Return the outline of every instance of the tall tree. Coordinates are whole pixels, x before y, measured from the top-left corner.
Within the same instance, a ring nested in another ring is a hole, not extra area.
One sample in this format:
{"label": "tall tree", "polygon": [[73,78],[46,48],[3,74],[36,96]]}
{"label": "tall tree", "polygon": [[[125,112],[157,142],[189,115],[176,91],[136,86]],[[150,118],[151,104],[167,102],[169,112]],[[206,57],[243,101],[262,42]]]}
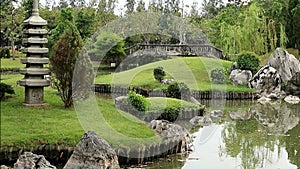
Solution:
{"label": "tall tree", "polygon": [[93,28],[95,21],[95,9],[94,9],[90,7],[86,8],[83,8],[79,9],[79,11],[77,15],[77,18],[75,22],[77,28],[83,40],[84,41],[91,36],[94,31],[94,28]]}
{"label": "tall tree", "polygon": [[135,0],[126,0],[126,5],[125,3],[126,11],[125,13],[127,14],[130,14],[134,12],[135,2]]}
{"label": "tall tree", "polygon": [[25,18],[29,18],[31,16],[33,7],[33,0],[22,0],[22,5],[25,9],[26,14],[25,12]]}
{"label": "tall tree", "polygon": [[50,57],[50,62],[52,66],[52,71],[54,74],[54,83],[57,88],[61,98],[64,103],[64,105],[67,109],[73,105],[72,93],[73,93],[72,89],[72,85],[73,73],[76,61],[79,55],[80,51],[83,46],[83,43],[81,39],[80,35],[78,31],[74,25],[70,24],[69,27],[53,47],[54,52],[52,57]]}
{"label": "tall tree", "polygon": [[60,9],[65,8],[69,7],[68,6],[68,2],[65,0],[59,0],[59,7]]}
{"label": "tall tree", "polygon": [[145,2],[143,0],[139,0],[137,6],[136,10],[138,11],[136,12],[141,12],[146,10],[145,6]]}

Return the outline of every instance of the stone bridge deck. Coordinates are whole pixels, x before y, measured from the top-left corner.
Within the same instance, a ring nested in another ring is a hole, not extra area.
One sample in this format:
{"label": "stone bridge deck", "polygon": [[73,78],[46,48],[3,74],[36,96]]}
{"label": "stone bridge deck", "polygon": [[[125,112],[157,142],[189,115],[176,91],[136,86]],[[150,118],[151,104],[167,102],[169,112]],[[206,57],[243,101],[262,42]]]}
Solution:
{"label": "stone bridge deck", "polygon": [[133,56],[136,52],[140,52],[139,54],[143,55],[144,54],[154,55],[163,56],[198,56],[209,57],[214,58],[225,59],[225,58],[222,53],[222,50],[219,49],[209,44],[138,44],[128,49],[127,50],[130,55],[133,54]]}

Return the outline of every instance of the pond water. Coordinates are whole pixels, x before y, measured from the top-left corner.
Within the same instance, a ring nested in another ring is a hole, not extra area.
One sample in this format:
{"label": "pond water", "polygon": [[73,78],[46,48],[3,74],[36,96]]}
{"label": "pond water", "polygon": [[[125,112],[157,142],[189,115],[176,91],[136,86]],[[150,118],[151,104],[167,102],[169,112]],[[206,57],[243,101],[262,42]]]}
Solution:
{"label": "pond water", "polygon": [[203,127],[193,134],[195,136],[194,145],[195,150],[185,158],[180,156],[172,157],[165,161],[156,162],[146,168],[187,169],[218,169],[222,168],[227,169],[295,169],[300,168],[300,105],[292,105],[279,102],[275,102],[263,104],[251,101],[229,101],[222,103],[218,101],[201,102],[208,105],[208,110],[222,109],[225,112],[224,117],[217,119],[213,119],[214,123],[212,125]]}

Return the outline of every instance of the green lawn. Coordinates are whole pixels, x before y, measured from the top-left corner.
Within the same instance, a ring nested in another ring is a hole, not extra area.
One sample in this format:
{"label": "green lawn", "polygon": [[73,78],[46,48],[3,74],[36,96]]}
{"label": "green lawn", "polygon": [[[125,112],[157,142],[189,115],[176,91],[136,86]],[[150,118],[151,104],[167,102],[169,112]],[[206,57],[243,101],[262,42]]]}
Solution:
{"label": "green lawn", "polygon": [[149,98],[145,98],[149,101],[150,105],[149,110],[151,112],[160,112],[161,114],[161,110],[163,110],[167,107],[179,107],[189,109],[195,109],[200,108],[199,105],[189,102],[182,100],[172,98],[158,97],[153,97]]}
{"label": "green lawn", "polygon": [[220,67],[226,70],[232,65],[232,62],[222,60],[203,57],[188,57],[184,58],[180,58],[165,60],[157,62],[152,63],[129,70],[123,72],[106,75],[100,75],[95,78],[95,83],[109,83],[113,85],[124,86],[124,87],[131,86],[143,86],[147,88],[158,89],[164,88],[167,86],[163,86],[155,80],[153,74],[153,70],[155,67],[162,66],[166,72],[168,74],[166,78],[173,78],[178,81],[186,83],[191,89],[196,90],[206,91],[210,90],[227,91],[251,91],[253,90],[246,87],[238,87],[234,86],[228,81],[226,85],[212,84],[210,80],[209,75],[211,70]]}
{"label": "green lawn", "polygon": [[[58,145],[75,146],[85,131],[82,126],[82,121],[79,121],[80,112],[76,112],[74,108],[70,109],[65,109],[56,91],[50,87],[45,88],[45,102],[50,105],[43,107],[27,107],[23,106],[24,96],[24,88],[16,85],[16,81],[22,78],[24,76],[17,74],[2,74],[1,77],[2,78],[1,82],[12,85],[16,93],[6,100],[1,102],[1,147],[3,148],[9,146],[27,146],[39,144],[49,144]],[[95,127],[97,134],[103,137],[109,142],[114,145],[126,146],[132,144],[136,145],[136,140],[142,140],[147,143],[151,143],[158,140],[153,131],[146,126],[146,124],[128,113],[123,112],[116,109],[111,99],[96,97],[97,107],[96,109],[86,105],[97,117],[104,117],[104,122],[102,123],[99,121]],[[101,111],[95,111],[98,107]],[[106,130],[105,127],[109,127],[110,130]],[[90,115],[86,114],[87,118]]]}
{"label": "green lawn", "polygon": [[1,68],[21,68],[26,67],[24,66],[26,65],[21,63],[21,58],[15,58],[15,60],[14,60],[11,58],[2,58],[0,59],[1,61]]}

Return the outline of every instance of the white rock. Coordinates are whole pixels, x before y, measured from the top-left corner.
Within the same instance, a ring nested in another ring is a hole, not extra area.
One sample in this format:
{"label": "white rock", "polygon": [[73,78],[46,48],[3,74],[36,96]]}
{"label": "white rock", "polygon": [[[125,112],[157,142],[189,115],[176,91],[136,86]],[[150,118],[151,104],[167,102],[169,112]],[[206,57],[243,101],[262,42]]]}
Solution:
{"label": "white rock", "polygon": [[288,102],[286,103],[295,104],[299,104],[300,102],[300,98],[296,96],[288,95],[288,96],[284,98],[284,101]]}

